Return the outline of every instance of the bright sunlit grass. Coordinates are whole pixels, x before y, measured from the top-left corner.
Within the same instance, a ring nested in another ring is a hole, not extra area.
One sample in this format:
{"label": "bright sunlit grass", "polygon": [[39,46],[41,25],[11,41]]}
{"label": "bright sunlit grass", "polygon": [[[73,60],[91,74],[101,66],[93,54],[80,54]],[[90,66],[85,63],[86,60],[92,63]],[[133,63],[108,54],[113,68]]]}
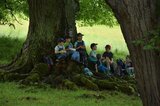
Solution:
{"label": "bright sunlit grass", "polygon": [[88,45],[92,43],[93,42],[98,43],[98,45],[100,52],[102,49],[103,51],[106,44],[110,44],[111,45],[113,50],[117,50],[116,49],[120,51],[128,52],[128,50],[122,34],[119,26],[114,26],[116,27],[111,28],[104,26],[94,26],[92,27],[78,27],[78,31],[84,33],[85,37],[84,35],[84,39]]}
{"label": "bright sunlit grass", "polygon": [[[89,47],[89,45],[93,42],[95,42],[99,44],[98,47],[99,47],[99,51],[103,51],[105,45],[108,44],[112,45],[113,50],[114,50],[118,49],[116,50],[122,51],[128,53],[128,50],[122,34],[119,26],[111,27],[112,28],[105,26],[95,26],[91,27],[78,27],[78,32],[80,32],[84,34],[84,39],[88,47]],[[22,25],[16,24],[14,25],[16,25],[16,29],[15,29],[12,27],[4,26],[0,26],[0,36],[3,35],[7,35],[5,36],[10,35],[12,37],[22,38],[26,38],[26,37],[28,30],[28,21],[23,21]]]}
{"label": "bright sunlit grass", "polygon": [[[88,53],[90,50],[90,44],[94,42],[94,43],[98,43],[98,53],[103,53],[105,49],[104,48],[106,44],[110,44],[112,47],[112,51],[114,52],[114,56],[116,59],[119,58],[124,58],[128,53],[129,55],[128,50],[126,44],[123,37],[119,26],[112,27],[112,28],[105,26],[94,26],[92,27],[78,27],[78,32],[80,32],[84,34],[84,40],[86,44]],[[22,44],[24,41],[27,35],[28,29],[28,21],[22,21],[22,24],[24,25],[16,24],[16,29],[12,28],[14,27],[3,26],[0,26],[0,52],[1,50],[0,57],[0,63],[6,63],[10,59],[14,57],[14,56],[18,51],[17,49],[21,48]],[[6,61],[5,59],[6,57]],[[8,38],[5,38],[6,37]],[[15,41],[16,40],[18,41]]]}

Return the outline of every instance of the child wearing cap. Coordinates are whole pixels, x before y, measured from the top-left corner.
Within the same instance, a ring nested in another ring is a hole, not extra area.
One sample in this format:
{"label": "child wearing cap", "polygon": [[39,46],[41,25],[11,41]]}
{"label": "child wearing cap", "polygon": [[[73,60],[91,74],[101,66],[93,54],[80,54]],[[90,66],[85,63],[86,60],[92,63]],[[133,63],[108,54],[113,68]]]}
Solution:
{"label": "child wearing cap", "polygon": [[87,56],[85,42],[83,41],[83,37],[84,35],[80,33],[77,34],[77,39],[79,39],[75,42],[74,46],[76,49],[76,51],[78,51],[80,55],[80,62],[82,62],[84,64],[88,63],[87,62]]}
{"label": "child wearing cap", "polygon": [[97,54],[96,49],[97,51],[97,45],[99,44],[93,43],[90,45],[91,50],[92,49],[89,55],[89,61],[93,63],[95,67],[96,72],[104,73],[105,74],[109,74],[108,71],[109,73],[109,68],[106,68],[108,67],[104,65],[102,61],[102,57],[101,54]]}
{"label": "child wearing cap", "polygon": [[55,53],[56,57],[58,60],[61,59],[65,59],[67,56],[66,51],[64,45],[64,39],[63,38],[59,38],[58,40],[58,44],[55,48]]}

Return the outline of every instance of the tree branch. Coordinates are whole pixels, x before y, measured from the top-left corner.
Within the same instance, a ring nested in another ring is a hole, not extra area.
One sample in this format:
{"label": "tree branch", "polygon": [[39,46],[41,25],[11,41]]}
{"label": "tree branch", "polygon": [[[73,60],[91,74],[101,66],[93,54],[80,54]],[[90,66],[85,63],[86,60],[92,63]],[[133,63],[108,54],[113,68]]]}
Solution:
{"label": "tree branch", "polygon": [[[8,4],[7,0],[5,0],[5,8],[8,9],[11,15],[14,19],[15,21],[21,25],[23,24],[21,23],[20,23],[16,17],[13,12],[15,10],[11,9],[13,8],[8,5],[9,3]],[[13,26],[11,24],[8,25]],[[15,28],[15,27],[14,26],[14,28]]]}

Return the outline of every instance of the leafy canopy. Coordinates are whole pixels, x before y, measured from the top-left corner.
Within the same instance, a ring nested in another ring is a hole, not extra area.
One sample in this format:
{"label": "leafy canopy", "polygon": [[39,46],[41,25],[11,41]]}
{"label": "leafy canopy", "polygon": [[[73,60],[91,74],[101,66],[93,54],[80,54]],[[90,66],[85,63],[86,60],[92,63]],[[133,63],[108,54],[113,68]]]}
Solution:
{"label": "leafy canopy", "polygon": [[77,20],[81,22],[82,25],[103,25],[112,26],[117,24],[117,20],[116,20],[110,7],[106,4],[104,0],[80,0],[80,10],[77,16]]}
{"label": "leafy canopy", "polygon": [[[79,21],[80,25],[99,25],[105,25],[112,26],[116,24],[117,24],[117,22],[113,15],[113,14],[110,8],[106,4],[104,0],[80,0],[80,11],[78,13],[76,17],[77,21]],[[28,9],[27,0],[0,0],[0,24],[4,24],[13,25],[14,21],[18,21],[19,15],[22,18],[26,18],[26,15],[28,18]]]}
{"label": "leafy canopy", "polygon": [[14,26],[13,22],[14,24],[14,20],[15,21],[19,22],[17,16],[22,18],[25,19],[26,17],[27,15],[28,17],[28,9],[27,0],[0,0],[0,24],[5,25],[7,24],[11,26]]}

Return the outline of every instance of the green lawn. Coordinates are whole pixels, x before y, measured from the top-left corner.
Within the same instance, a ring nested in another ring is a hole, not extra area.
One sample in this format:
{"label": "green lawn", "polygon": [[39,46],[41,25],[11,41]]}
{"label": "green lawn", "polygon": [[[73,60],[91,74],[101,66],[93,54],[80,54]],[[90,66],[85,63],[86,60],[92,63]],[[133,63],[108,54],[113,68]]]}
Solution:
{"label": "green lawn", "polygon": [[128,53],[128,50],[122,34],[119,26],[114,26],[116,27],[111,28],[104,26],[95,26],[91,27],[78,27],[78,31],[84,33],[85,37],[84,35],[84,40],[85,40],[88,46],[93,42],[95,42],[99,44],[98,47],[99,51],[103,51],[106,44],[110,44],[112,47],[113,51],[117,49],[118,50],[122,52]]}
{"label": "green lawn", "polygon": [[[63,90],[53,89],[49,87],[45,88],[46,89],[42,88],[28,87],[23,88],[19,85],[15,83],[0,83],[0,106],[142,106],[141,100],[136,96],[131,96],[125,95],[121,93],[116,92],[104,91],[99,92],[84,90],[81,89],[77,91],[73,91]],[[112,50],[114,53],[116,58],[123,58],[128,54],[128,50],[126,45],[119,27],[117,26],[118,27],[109,28],[105,26],[94,26],[92,27],[78,27],[78,32],[80,32],[84,34],[84,39],[86,43],[88,49],[88,53],[90,50],[89,45],[93,42],[98,43],[98,52],[101,53],[105,50],[104,49],[105,45],[108,44],[112,45]],[[24,41],[26,37],[28,28],[28,23],[27,21],[23,21],[23,25],[20,25],[16,24],[16,30],[11,27],[4,26],[0,26],[0,64],[4,64],[9,62],[18,52],[21,48]],[[92,95],[101,95],[102,97],[103,98],[96,97]]]}
{"label": "green lawn", "polygon": [[[15,83],[0,83],[0,106],[142,106],[142,104],[140,100],[137,96],[128,96],[121,93],[115,92],[106,91],[100,92],[84,90],[73,91],[63,90],[53,89],[49,87],[45,88],[27,87],[21,87]],[[95,95],[101,95],[99,96],[93,96]]]}
{"label": "green lawn", "polygon": [[[93,26],[91,27],[78,27],[78,32],[80,32],[84,34],[85,35],[84,38],[85,41],[87,46],[89,47],[89,45],[93,42],[95,42],[99,44],[98,46],[99,51],[103,51],[106,44],[108,44],[112,45],[113,51],[118,50],[122,52],[128,53],[128,50],[125,42],[123,37],[119,26],[112,27],[112,28],[105,26]],[[0,36],[5,35],[5,36],[10,35],[10,37],[16,37],[25,39],[27,34],[28,28],[28,23],[27,21],[23,21],[23,25],[16,24],[16,29],[13,29],[13,27],[1,26],[0,27]]]}
{"label": "green lawn", "polygon": [[[124,58],[128,53],[129,55],[128,50],[125,42],[120,29],[119,26],[114,26],[116,27],[111,28],[104,26],[95,26],[91,27],[78,27],[78,32],[80,32],[84,34],[85,35],[84,38],[85,44],[86,42],[88,53],[90,50],[90,44],[94,42],[97,43],[98,43],[98,51],[99,53],[103,53],[104,52],[104,48],[106,44],[110,44],[112,46],[112,50],[114,53],[115,58]],[[16,25],[16,29],[15,29],[12,27],[4,26],[0,26],[0,64],[2,63],[6,63],[11,60],[14,56],[19,50],[22,46],[22,44],[24,41],[26,37],[28,29],[28,21],[22,21],[23,25],[15,24]]]}

